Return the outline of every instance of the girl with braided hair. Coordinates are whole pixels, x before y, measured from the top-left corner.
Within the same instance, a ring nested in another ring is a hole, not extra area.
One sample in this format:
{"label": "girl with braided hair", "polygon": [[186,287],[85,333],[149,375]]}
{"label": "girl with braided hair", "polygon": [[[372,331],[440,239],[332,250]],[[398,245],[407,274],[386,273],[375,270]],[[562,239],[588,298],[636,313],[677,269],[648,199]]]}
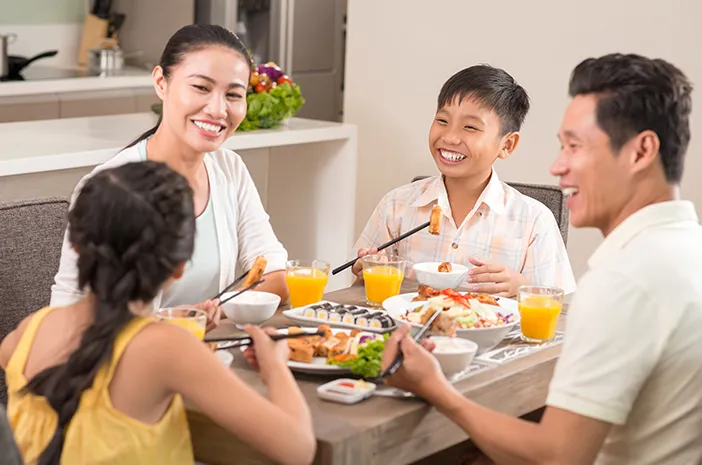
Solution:
{"label": "girl with braided hair", "polygon": [[192,191],[186,179],[163,163],[149,161],[127,164],[100,172],[86,181],[70,212],[68,238],[77,255],[78,285],[85,297],[67,306],[43,308],[28,317],[0,343],[0,365],[6,372],[9,398],[7,415],[25,463],[41,465],[62,464],[93,464],[110,465],[193,464],[193,454],[182,397],[189,399],[199,410],[231,432],[280,463],[310,463],[314,455],[315,443],[309,410],[287,364],[288,344],[273,341],[260,327],[247,327],[255,345],[247,350],[247,359],[260,369],[261,377],[268,387],[268,399],[259,394],[223,365],[203,343],[182,327],[157,321],[150,313],[150,303],[158,293],[178,280],[194,250],[195,222]]}
{"label": "girl with braided hair", "polygon": [[[252,64],[248,50],[235,34],[220,26],[195,24],[182,27],[170,38],[153,73],[154,87],[163,104],[162,114],[156,126],[144,133],[113,158],[97,168],[77,185],[74,197],[86,179],[103,169],[134,161],[147,160],[162,161],[185,177],[193,190],[197,232],[193,256],[187,264],[183,278],[154,299],[154,308],[193,305],[208,311],[210,328],[218,322],[220,310],[216,303],[207,301],[244,272],[251,269],[258,256],[266,258],[265,282],[256,289],[279,294],[284,304],[289,297],[284,275],[287,252],[274,233],[255,186],[247,169],[239,155],[221,146],[232,135],[246,115],[247,107],[246,98]],[[81,298],[76,267],[77,256],[65,239],[60,264],[52,290],[51,305],[67,305]]]}

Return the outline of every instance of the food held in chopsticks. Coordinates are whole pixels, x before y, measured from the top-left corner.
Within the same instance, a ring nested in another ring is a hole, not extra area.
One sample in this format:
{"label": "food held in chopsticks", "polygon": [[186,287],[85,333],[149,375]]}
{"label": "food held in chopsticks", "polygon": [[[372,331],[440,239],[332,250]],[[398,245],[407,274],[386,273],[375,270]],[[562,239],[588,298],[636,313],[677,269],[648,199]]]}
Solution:
{"label": "food held in chopsticks", "polygon": [[430,216],[430,223],[429,227],[428,232],[433,235],[439,235],[441,231],[441,221],[442,209],[437,205],[433,205]]}
{"label": "food held in chopsticks", "polygon": [[[310,364],[315,357],[325,357],[327,364],[334,365],[350,369],[354,374],[368,378],[377,376],[381,370],[382,354],[387,336],[355,330],[349,332],[341,331],[333,333],[328,325],[321,325],[318,330],[324,330],[325,336],[313,336],[287,340],[290,350],[290,360]],[[303,329],[296,327],[289,327],[288,331],[303,332]]]}
{"label": "food held in chopsticks", "polygon": [[452,266],[450,262],[442,262],[438,267],[438,272],[451,272],[453,267]]}
{"label": "food held in chopsticks", "polygon": [[267,264],[267,259],[262,256],[258,256],[255,260],[244,281],[243,282],[242,287],[247,287],[261,280],[266,268]]}
{"label": "food held in chopsticks", "polygon": [[[514,316],[506,312],[502,313],[495,297],[488,294],[474,293],[468,293],[464,295],[451,289],[444,289],[436,296],[429,297],[426,304],[413,310],[408,311],[399,318],[412,323],[423,324],[437,310],[441,311],[443,315],[455,321],[456,327],[452,330],[459,329],[488,328],[513,323]],[[442,323],[442,328],[432,326],[437,332],[450,335],[452,328],[442,318],[436,320]]]}

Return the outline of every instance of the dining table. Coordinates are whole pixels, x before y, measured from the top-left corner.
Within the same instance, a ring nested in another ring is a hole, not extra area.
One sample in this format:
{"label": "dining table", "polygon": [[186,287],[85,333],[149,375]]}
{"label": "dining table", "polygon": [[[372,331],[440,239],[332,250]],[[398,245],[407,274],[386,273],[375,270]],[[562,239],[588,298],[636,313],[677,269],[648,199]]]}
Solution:
{"label": "dining table", "polygon": [[[334,378],[327,375],[295,373],[295,377],[312,413],[317,448],[314,465],[393,465],[423,463],[442,452],[471,442],[464,431],[422,399],[383,385],[368,399],[356,404],[348,405],[322,400],[317,394],[317,388]],[[559,318],[557,337],[551,342],[538,345],[524,343],[519,339],[518,328],[487,354],[479,355],[466,373],[452,381],[456,389],[469,399],[493,410],[515,417],[524,417],[541,409],[545,404],[548,387],[561,348],[567,304]],[[188,418],[195,457],[198,462],[214,465],[237,464],[266,464],[275,463],[212,421],[186,401]],[[231,349],[234,356],[230,370],[264,396],[267,390],[257,372],[249,366],[239,349]],[[365,305],[365,293],[362,284],[325,294],[324,300],[342,304]],[[241,335],[242,331],[231,321],[224,319],[217,328],[208,333],[208,338]],[[281,328],[300,325],[281,314],[287,307],[282,307],[263,325]],[[417,291],[417,282],[405,280],[400,292],[409,293]]]}

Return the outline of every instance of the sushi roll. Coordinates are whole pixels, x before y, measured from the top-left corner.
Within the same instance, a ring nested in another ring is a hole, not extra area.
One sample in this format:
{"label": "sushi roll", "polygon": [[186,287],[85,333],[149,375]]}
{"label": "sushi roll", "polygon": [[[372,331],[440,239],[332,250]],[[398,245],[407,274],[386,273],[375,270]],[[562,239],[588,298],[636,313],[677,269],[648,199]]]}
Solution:
{"label": "sushi roll", "polygon": [[316,308],[313,306],[311,306],[304,309],[303,316],[305,317],[312,318],[316,318]]}
{"label": "sushi roll", "polygon": [[347,312],[343,314],[342,318],[342,322],[346,324],[355,324],[355,315],[351,312]]}
{"label": "sushi roll", "polygon": [[385,329],[390,328],[394,326],[394,322],[390,316],[386,315],[381,315],[377,316],[374,316],[370,319],[369,324],[371,328],[376,329]]}
{"label": "sushi roll", "polygon": [[343,317],[346,312],[340,309],[334,309],[329,311],[328,320],[331,322],[337,323],[341,323],[343,319]]}
{"label": "sushi roll", "polygon": [[316,310],[316,318],[318,319],[325,320],[325,321],[329,319],[329,310],[326,308],[319,308],[317,309]]}
{"label": "sushi roll", "polygon": [[359,307],[352,305],[346,304],[341,307],[347,311],[351,311],[360,309],[359,308]]}
{"label": "sushi roll", "polygon": [[324,303],[318,305],[322,308],[329,310],[333,308],[335,306],[328,302],[324,302]]}
{"label": "sushi roll", "polygon": [[370,312],[366,311],[366,312],[362,314],[356,315],[355,320],[355,324],[359,326],[366,327],[368,327],[370,322],[371,316]]}

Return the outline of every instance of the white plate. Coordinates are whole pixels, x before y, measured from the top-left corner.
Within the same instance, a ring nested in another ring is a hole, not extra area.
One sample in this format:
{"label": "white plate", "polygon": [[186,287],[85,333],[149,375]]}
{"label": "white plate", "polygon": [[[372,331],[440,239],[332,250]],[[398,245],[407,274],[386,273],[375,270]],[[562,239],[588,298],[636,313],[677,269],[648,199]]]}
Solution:
{"label": "white plate", "polygon": [[226,366],[229,367],[231,364],[234,358],[232,353],[228,351],[224,350],[217,350],[215,353],[216,357]]}
{"label": "white plate", "polygon": [[[381,304],[391,317],[396,317],[400,314],[408,310],[412,310],[423,305],[427,302],[425,301],[412,302],[412,299],[416,297],[419,293],[412,293],[402,294],[388,298]],[[510,313],[514,314],[517,319],[519,318],[518,306],[518,302],[515,300],[503,297],[498,297],[498,304]],[[458,292],[465,293],[463,291]]]}
{"label": "white plate", "polygon": [[[390,332],[396,329],[395,325],[388,328],[378,328],[378,329],[340,322],[333,322],[326,320],[304,316],[305,309],[311,306],[327,303],[334,305],[339,305],[338,303],[324,300],[310,305],[283,311],[283,315],[301,325],[306,324],[314,324],[316,325],[327,324],[331,327],[347,328],[352,329],[358,329],[364,331],[382,334],[383,333]],[[379,311],[386,313],[379,309],[374,309],[362,306],[356,305],[356,307],[368,310],[371,313]]]}
{"label": "white plate", "polygon": [[412,302],[412,299],[416,297],[419,293],[416,292],[412,293],[402,294],[388,298],[383,302],[382,307],[391,315],[397,315],[407,310],[412,310],[425,304],[425,301],[416,302]]}
{"label": "white plate", "polygon": [[[301,373],[321,375],[343,375],[351,373],[350,369],[341,367],[334,365],[326,365],[326,357],[314,357],[311,363],[307,363],[294,361],[288,361],[288,366],[292,371]],[[317,327],[302,327],[303,330],[312,333],[317,332]],[[344,329],[332,329],[332,334],[336,334],[340,332],[344,332],[348,334],[351,331]],[[278,329],[278,333],[287,334],[287,328]]]}

